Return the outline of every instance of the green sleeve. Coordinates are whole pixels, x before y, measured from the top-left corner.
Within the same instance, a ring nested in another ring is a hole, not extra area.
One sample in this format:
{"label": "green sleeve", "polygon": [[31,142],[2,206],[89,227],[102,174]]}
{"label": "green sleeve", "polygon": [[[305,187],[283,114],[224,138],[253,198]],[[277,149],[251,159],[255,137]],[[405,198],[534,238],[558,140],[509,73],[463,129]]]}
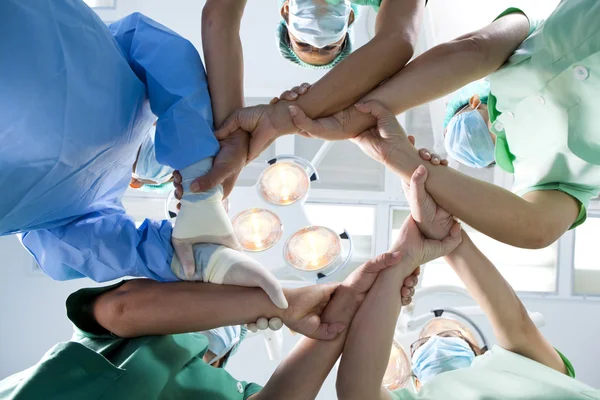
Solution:
{"label": "green sleeve", "polygon": [[124,280],[120,282],[109,286],[94,288],[89,288],[81,289],[73,293],[67,298],[66,305],[68,318],[80,332],[83,336],[97,338],[109,337],[114,338],[114,335],[99,324],[95,319],[93,313],[93,306],[96,299],[101,295],[121,286],[128,281]]}
{"label": "green sleeve", "polygon": [[559,350],[555,349],[563,361],[565,365],[567,372],[568,376],[572,377],[570,378],[575,378],[575,371],[573,366],[569,359],[564,356]]}
{"label": "green sleeve", "polygon": [[569,229],[573,229],[584,223],[587,218],[587,208],[594,197],[596,197],[597,193],[580,187],[581,186],[571,183],[548,183],[546,184],[536,185],[519,191],[515,194],[522,196],[527,193],[535,191],[552,190],[560,191],[569,195],[577,200],[580,204],[580,209],[579,214],[573,224]]}

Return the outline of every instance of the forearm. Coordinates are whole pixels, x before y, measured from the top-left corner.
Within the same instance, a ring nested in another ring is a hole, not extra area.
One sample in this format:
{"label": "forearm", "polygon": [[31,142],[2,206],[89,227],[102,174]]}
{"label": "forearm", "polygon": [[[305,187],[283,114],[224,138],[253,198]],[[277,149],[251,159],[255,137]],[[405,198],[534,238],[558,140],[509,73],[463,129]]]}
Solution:
{"label": "forearm", "polygon": [[[364,97],[363,101],[376,100],[397,115],[417,106],[430,102],[454,91],[473,81],[483,78],[502,66],[521,42],[526,38],[529,26],[527,18],[521,14],[510,14],[498,20],[481,30],[439,45],[422,54],[382,85]],[[349,133],[358,134],[375,125],[376,119],[359,112],[353,106],[345,111],[345,120],[344,129]]]}
{"label": "forearm", "polygon": [[[387,166],[393,170],[408,182],[417,167],[422,164],[428,169],[427,190],[439,205],[475,229],[501,242],[524,248],[541,248],[550,244],[566,231],[576,217],[577,207],[568,205],[574,202],[561,193],[541,192],[543,200],[528,201],[501,187],[468,176],[446,166],[434,166],[422,161],[417,150],[407,142],[393,160],[388,160]],[[546,229],[551,230],[550,234]]]}
{"label": "forearm", "polygon": [[202,22],[202,33],[203,47],[214,119],[215,127],[219,127],[230,114],[244,105],[243,84],[243,53],[241,41],[239,35],[241,20],[247,0],[227,0],[223,1],[209,0],[203,9]]}
{"label": "forearm", "polygon": [[[257,399],[270,399],[279,398],[285,390],[287,400],[314,399],[318,393],[324,381],[342,352],[348,329],[347,327],[337,338],[331,341],[320,341],[308,338],[302,338],[292,351],[279,366],[261,392],[257,395]],[[322,316],[323,322],[341,322],[349,326],[355,313],[361,301],[352,292],[341,286],[328,305]]]}
{"label": "forearm", "polygon": [[391,267],[380,274],[357,313],[352,323],[344,348],[337,379],[338,399],[379,399],[381,395],[381,384],[387,366],[392,345],[395,327],[401,308],[401,295],[399,290],[404,280],[415,269],[402,263],[397,266]]}
{"label": "forearm", "polygon": [[403,68],[413,56],[421,23],[424,6],[424,0],[404,0],[400,2],[395,0],[384,0],[377,15],[375,37],[364,46],[356,50],[321,79],[313,85],[308,93],[297,101],[297,105],[302,108],[307,115],[312,118],[327,116],[344,109],[352,104]]}
{"label": "forearm", "polygon": [[446,260],[464,283],[469,293],[481,308],[492,325],[498,344],[504,348],[527,357],[564,373],[565,369],[564,363],[560,357],[539,331],[530,318],[526,309],[512,288],[495,267],[473,243],[467,234],[463,230],[463,239],[461,244],[454,252],[447,256]]}
{"label": "forearm", "polygon": [[276,307],[262,289],[204,283],[186,282],[161,283],[149,280],[140,279],[127,282],[122,286],[99,297],[94,304],[94,314],[99,324],[111,332],[122,337],[134,337],[148,335],[162,335],[201,331],[223,326],[238,325],[256,321],[260,317],[281,317],[282,310]]}

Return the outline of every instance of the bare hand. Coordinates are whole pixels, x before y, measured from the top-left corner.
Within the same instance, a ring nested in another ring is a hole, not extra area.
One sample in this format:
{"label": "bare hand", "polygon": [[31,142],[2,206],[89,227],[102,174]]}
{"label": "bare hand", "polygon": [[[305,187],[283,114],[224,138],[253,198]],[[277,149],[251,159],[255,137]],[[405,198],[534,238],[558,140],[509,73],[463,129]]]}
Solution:
{"label": "bare hand", "polygon": [[261,105],[244,108],[233,113],[215,133],[216,138],[222,141],[240,129],[250,133],[251,137],[246,163],[255,159],[279,137],[288,134],[297,132],[298,130],[293,123],[288,111],[287,106],[288,102],[283,101],[272,105]]}
{"label": "bare hand", "polygon": [[373,101],[365,103],[358,103],[356,107],[358,111],[371,115],[377,119],[377,126],[362,133],[352,140],[368,155],[379,162],[385,165],[398,158],[401,150],[403,146],[413,146],[404,130],[397,120],[395,115],[385,108],[380,103]]}
{"label": "bare hand", "polygon": [[447,236],[441,240],[428,239],[419,229],[413,217],[409,216],[404,223],[400,231],[400,234],[393,248],[402,249],[405,255],[410,261],[412,265],[418,266],[448,254],[454,250],[462,241],[461,229],[460,224],[455,222]]}
{"label": "bare hand", "polygon": [[246,164],[247,157],[248,153],[249,137],[248,133],[239,129],[219,142],[221,147],[220,151],[215,158],[212,169],[205,175],[196,179],[190,186],[191,192],[205,192],[219,185],[223,185],[223,197],[227,198],[234,186],[241,171]]}
{"label": "bare hand", "polygon": [[427,238],[441,240],[448,236],[452,228],[456,222],[453,216],[444,209],[437,205],[433,199],[427,192],[425,188],[425,183],[428,173],[427,169],[421,165],[414,172],[409,183],[402,181],[403,189],[410,206],[412,215],[420,230]]}

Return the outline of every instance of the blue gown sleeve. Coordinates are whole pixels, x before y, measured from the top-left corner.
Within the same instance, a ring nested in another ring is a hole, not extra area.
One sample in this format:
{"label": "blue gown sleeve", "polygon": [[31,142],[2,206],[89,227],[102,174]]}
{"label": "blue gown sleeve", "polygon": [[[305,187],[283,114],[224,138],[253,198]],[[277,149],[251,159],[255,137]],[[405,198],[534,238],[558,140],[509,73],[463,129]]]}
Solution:
{"label": "blue gown sleeve", "polygon": [[144,277],[166,282],[179,280],[170,269],[173,253],[171,242],[172,225],[167,221],[155,221],[147,219],[137,229],[134,218],[126,214],[120,203],[114,203],[103,210],[91,213],[64,226],[56,228],[27,232],[20,237],[22,243],[34,257],[42,270],[54,280],[67,280],[87,277],[97,282],[103,282],[127,276],[134,277]]}
{"label": "blue gown sleeve", "polygon": [[212,110],[206,74],[200,55],[192,43],[153,20],[139,13],[134,13],[110,25],[109,29],[122,50],[133,71],[146,86],[152,112],[158,117],[156,133],[156,148],[157,160],[162,164],[180,170],[205,158],[215,156],[219,150],[219,143],[214,136]]}

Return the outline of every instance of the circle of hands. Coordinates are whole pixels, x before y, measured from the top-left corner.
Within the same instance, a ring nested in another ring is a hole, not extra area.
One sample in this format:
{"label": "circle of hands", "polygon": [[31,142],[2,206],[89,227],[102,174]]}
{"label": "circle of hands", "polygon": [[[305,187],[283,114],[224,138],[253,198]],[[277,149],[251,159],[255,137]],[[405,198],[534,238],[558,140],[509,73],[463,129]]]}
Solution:
{"label": "circle of hands", "polygon": [[[347,328],[345,324],[321,319],[329,303],[340,292],[351,293],[345,297],[355,305],[364,299],[380,273],[388,268],[405,268],[406,277],[400,290],[403,306],[410,305],[420,273],[420,265],[448,254],[458,247],[462,241],[461,226],[450,213],[438,206],[426,190],[427,168],[421,164],[414,172],[409,182],[403,182],[403,188],[412,212],[402,226],[398,237],[389,252],[382,254],[358,267],[346,280],[339,284],[315,285],[286,291],[289,307],[282,311],[280,316],[271,319],[263,318],[247,326],[253,331],[269,329],[277,330],[284,324],[292,331],[318,340],[332,340]],[[385,109],[380,103],[372,101],[355,104],[356,109],[361,113],[369,115],[377,120],[376,126],[358,134],[348,133],[345,128],[348,123],[348,111],[339,112],[329,117],[312,120],[293,102],[310,90],[310,85],[306,83],[286,91],[266,105],[260,105],[241,109],[232,114],[215,133],[220,142],[221,149],[214,161],[213,169],[204,176],[197,179],[190,188],[195,192],[201,192],[222,184],[225,198],[229,195],[243,167],[258,156],[281,135],[295,133],[306,137],[330,140],[341,140],[350,139],[372,158],[384,164],[398,154],[399,149],[407,145],[414,146],[414,138],[406,134],[393,113]],[[425,164],[447,166],[447,161],[425,149],[419,149],[419,155]],[[180,199],[183,194],[180,173],[174,172],[175,196]]]}

